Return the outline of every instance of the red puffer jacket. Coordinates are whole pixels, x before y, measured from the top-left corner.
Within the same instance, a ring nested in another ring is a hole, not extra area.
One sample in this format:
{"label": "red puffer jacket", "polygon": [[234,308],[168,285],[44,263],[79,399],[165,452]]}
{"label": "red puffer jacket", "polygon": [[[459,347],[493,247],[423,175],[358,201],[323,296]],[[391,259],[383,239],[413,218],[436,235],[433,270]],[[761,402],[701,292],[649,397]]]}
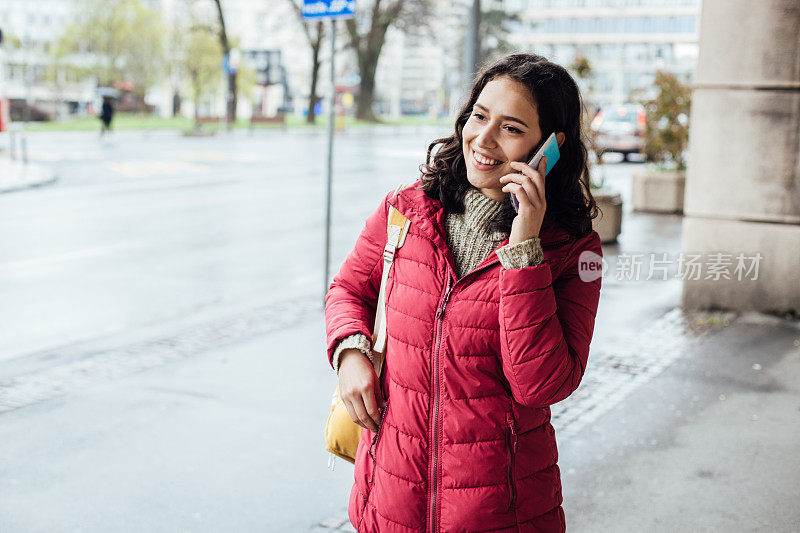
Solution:
{"label": "red puffer jacket", "polygon": [[335,277],[326,298],[325,314],[329,363],[338,341],[359,331],[370,339],[382,271],[388,204],[393,205],[411,221],[404,245],[398,251],[388,279],[386,361],[380,382],[388,402],[377,435],[363,429],[355,464],[355,481],[349,499],[349,518],[359,532],[565,531],[556,443],[548,406],[569,396],[578,386],[585,370],[602,281],[582,281],[578,271],[579,254],[588,250],[602,257],[599,235],[593,231],[584,238],[573,238],[553,224],[540,232],[545,261],[540,265],[505,270],[494,252],[461,279],[456,279],[454,263],[445,239],[442,204],[418,189],[419,182],[395,195],[393,190],[369,218],[356,244]]}

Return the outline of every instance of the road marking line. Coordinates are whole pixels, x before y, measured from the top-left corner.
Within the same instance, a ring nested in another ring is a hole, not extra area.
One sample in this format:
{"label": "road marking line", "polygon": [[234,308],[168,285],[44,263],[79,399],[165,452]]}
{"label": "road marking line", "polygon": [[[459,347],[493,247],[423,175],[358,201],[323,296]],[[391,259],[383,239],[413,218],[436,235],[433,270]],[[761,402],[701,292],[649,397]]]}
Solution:
{"label": "road marking line", "polygon": [[114,172],[130,177],[147,177],[158,174],[172,176],[188,174],[205,174],[211,172],[211,166],[181,161],[141,160],[136,161],[120,162],[106,162],[105,167]]}
{"label": "road marking line", "polygon": [[63,262],[90,257],[94,257],[140,246],[142,243],[125,243],[91,248],[41,257],[4,263],[0,263],[0,271],[41,266],[50,264]]}

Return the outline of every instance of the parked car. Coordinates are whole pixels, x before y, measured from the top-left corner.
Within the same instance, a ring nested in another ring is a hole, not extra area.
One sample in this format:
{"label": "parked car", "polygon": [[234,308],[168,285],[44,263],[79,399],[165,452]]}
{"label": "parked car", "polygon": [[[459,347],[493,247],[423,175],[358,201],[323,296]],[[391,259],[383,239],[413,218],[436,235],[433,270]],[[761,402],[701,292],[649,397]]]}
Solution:
{"label": "parked car", "polygon": [[25,99],[9,99],[9,109],[10,119],[13,121],[49,121],[55,118],[53,114],[44,109],[40,105],[32,104],[28,104]]}
{"label": "parked car", "polygon": [[645,135],[646,117],[644,108],[639,104],[629,104],[607,106],[600,109],[592,121],[591,128],[597,132],[596,147],[600,153],[608,151],[621,153],[627,161],[630,153],[642,153]]}

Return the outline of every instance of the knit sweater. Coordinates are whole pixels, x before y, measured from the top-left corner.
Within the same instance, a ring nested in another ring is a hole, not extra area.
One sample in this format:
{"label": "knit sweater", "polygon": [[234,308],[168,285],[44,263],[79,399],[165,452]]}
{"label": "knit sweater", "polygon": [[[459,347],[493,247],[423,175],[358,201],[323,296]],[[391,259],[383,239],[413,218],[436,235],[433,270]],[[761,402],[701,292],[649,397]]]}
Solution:
{"label": "knit sweater", "polygon": [[[510,202],[507,196],[504,201],[498,201],[486,196],[474,187],[469,187],[464,199],[465,209],[464,213],[447,213],[444,220],[447,243],[452,254],[459,279],[476,267],[491,253],[496,253],[503,268],[512,269],[543,263],[543,253],[540,240],[537,236],[517,244],[510,244],[497,248],[497,245],[508,237],[508,233],[499,231],[491,232],[488,228],[489,223],[499,214],[505,202]],[[371,339],[358,332],[341,340],[333,354],[333,367],[338,374],[339,356],[343,350],[351,348],[359,349],[372,361],[372,348]]]}

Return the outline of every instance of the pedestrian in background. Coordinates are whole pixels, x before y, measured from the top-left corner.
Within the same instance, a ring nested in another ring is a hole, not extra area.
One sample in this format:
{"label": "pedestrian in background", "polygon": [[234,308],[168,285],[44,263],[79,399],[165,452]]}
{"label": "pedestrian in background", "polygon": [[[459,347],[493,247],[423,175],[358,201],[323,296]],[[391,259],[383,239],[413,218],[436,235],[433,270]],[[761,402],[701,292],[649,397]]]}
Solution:
{"label": "pedestrian in background", "polygon": [[101,138],[110,133],[111,131],[111,124],[113,119],[114,111],[112,98],[104,95],[103,99],[100,117],[102,125],[101,126]]}
{"label": "pedestrian in background", "polygon": [[[598,212],[588,186],[587,150],[581,135],[582,104],[578,86],[564,68],[534,54],[514,54],[501,59],[480,72],[456,120],[454,134],[431,143],[420,179],[411,187],[388,194],[368,219],[355,246],[337,273],[326,297],[325,316],[329,362],[338,373],[340,392],[351,418],[363,428],[355,463],[355,478],[349,500],[349,519],[359,532],[520,531],[559,532],[566,530],[556,443],[549,406],[568,397],[578,386],[586,368],[601,286],[600,276],[581,270],[588,261],[596,267],[602,255],[600,239],[591,222]],[[392,205],[410,220],[410,229],[397,253],[387,281],[385,362],[379,379],[371,362],[371,334],[382,273],[388,206]],[[551,133],[556,133],[561,156],[545,179],[546,159],[536,169],[525,164]],[[509,192],[520,202],[518,214],[510,203]]]}

